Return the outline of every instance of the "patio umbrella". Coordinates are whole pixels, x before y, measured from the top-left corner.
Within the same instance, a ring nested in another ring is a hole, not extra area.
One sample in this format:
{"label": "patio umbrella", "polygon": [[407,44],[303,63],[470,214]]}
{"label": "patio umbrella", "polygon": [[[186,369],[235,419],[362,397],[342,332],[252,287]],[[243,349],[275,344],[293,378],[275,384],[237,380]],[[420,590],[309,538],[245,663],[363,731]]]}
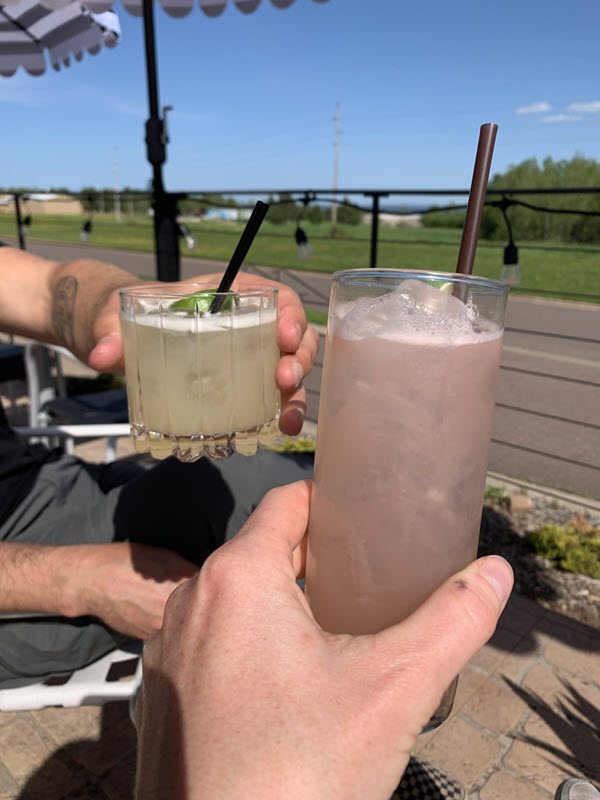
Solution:
{"label": "patio umbrella", "polygon": [[[173,281],[179,279],[179,230],[177,222],[177,204],[179,197],[165,190],[162,175],[162,166],[166,159],[166,141],[164,119],[160,117],[159,109],[153,0],[122,0],[122,4],[129,13],[143,17],[148,89],[149,117],[146,123],[147,158],[153,169],[154,219],[154,228],[157,274],[158,280]],[[7,16],[19,6],[27,4],[60,12],[73,13],[73,6],[79,14],[88,12],[93,16],[111,10],[115,0],[84,0],[83,4],[73,0],[0,0],[0,74],[12,74],[18,65],[22,64],[27,68],[25,61],[18,56],[17,49],[8,40],[4,48],[2,37],[2,15]],[[194,0],[159,0],[166,13],[173,17],[184,17],[190,13],[194,5]],[[204,15],[218,17],[226,8],[228,0],[196,0]],[[233,4],[245,15],[251,13],[259,7],[261,0],[232,0]],[[85,48],[94,53],[99,47],[99,41],[90,47],[86,44],[78,44],[65,52],[73,52],[77,59]],[[284,9],[293,4],[294,0],[269,0],[276,8]],[[24,33],[26,14],[21,19],[20,33]],[[68,59],[60,55],[58,60],[68,64]],[[313,0],[319,4],[329,0]],[[17,66],[11,70],[10,61]],[[68,25],[64,29],[68,39]]]}
{"label": "patio umbrella", "polygon": [[46,53],[50,62],[57,71],[62,64],[68,67],[71,55],[80,61],[84,51],[95,54],[104,46],[111,48],[116,46],[120,37],[120,27],[117,15],[111,11],[96,14],[74,2],[56,9],[35,0],[20,0],[20,2],[4,5],[0,2],[0,75],[11,77],[20,65],[31,75],[42,75],[46,69]]}

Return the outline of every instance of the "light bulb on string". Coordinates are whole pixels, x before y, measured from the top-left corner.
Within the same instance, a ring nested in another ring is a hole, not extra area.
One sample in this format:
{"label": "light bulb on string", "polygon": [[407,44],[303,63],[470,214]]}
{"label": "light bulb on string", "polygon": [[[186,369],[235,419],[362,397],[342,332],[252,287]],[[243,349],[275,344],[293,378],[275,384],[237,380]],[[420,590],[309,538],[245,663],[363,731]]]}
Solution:
{"label": "light bulb on string", "polygon": [[92,222],[90,218],[84,224],[79,234],[79,239],[81,243],[88,243],[91,234],[92,228]]}
{"label": "light bulb on string", "polygon": [[21,222],[21,232],[23,236],[27,235],[31,226],[32,222],[31,215],[27,215]]}
{"label": "light bulb on string", "polygon": [[501,279],[512,288],[516,287],[521,281],[521,273],[518,261],[518,250],[514,242],[512,227],[506,210],[517,202],[504,196],[499,202],[491,204],[499,208],[503,216],[507,228],[509,241],[508,245],[504,248],[503,263],[501,274]]}
{"label": "light bulb on string", "polygon": [[188,227],[185,223],[179,222],[178,225],[179,234],[184,240],[187,249],[191,250],[196,246],[197,240]]}
{"label": "light bulb on string", "polygon": [[299,226],[298,226],[295,233],[295,237],[298,249],[298,256],[301,260],[306,261],[310,260],[313,254],[313,251],[305,231]]}
{"label": "light bulb on string", "polygon": [[521,278],[521,272],[518,260],[518,249],[512,240],[511,240],[504,250],[503,266],[501,272],[501,280],[507,283],[510,287],[514,288],[519,285]]}

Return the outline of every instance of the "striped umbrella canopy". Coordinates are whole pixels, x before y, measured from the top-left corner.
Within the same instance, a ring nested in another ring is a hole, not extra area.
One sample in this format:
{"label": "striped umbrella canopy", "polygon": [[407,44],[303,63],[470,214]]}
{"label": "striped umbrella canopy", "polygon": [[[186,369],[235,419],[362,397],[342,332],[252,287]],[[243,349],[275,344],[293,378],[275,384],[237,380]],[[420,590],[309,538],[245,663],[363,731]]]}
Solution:
{"label": "striped umbrella canopy", "polygon": [[71,57],[80,60],[86,51],[92,54],[98,53],[103,45],[109,48],[115,47],[120,38],[120,27],[117,14],[108,10],[96,13],[74,2],[58,7],[53,7],[35,0],[21,0],[15,3],[0,3],[0,76],[11,77],[20,66],[32,75],[39,76],[46,71],[46,53],[51,64],[57,71],[61,65],[69,66]]}
{"label": "striped umbrella canopy", "polygon": [[[115,47],[120,38],[120,27],[117,15],[112,9],[115,0],[20,0],[0,0],[0,76],[11,77],[20,66],[33,76],[42,75],[46,69],[46,53],[51,64],[57,71],[61,65],[69,66],[71,57],[80,60],[86,51],[92,54],[98,53],[103,45],[109,48]],[[166,13],[173,17],[182,17],[188,15],[194,7],[195,0],[159,0]],[[197,0],[199,8],[207,17],[219,17],[225,9],[229,0]],[[256,10],[262,0],[231,0],[241,12],[248,14]],[[123,7],[134,16],[143,16],[143,0],[122,0]],[[295,0],[269,0],[275,7],[283,9],[291,5]],[[319,4],[328,0],[313,0]]]}
{"label": "striped umbrella canopy", "polygon": [[[12,76],[20,65],[32,75],[42,75],[46,68],[43,51],[47,50],[50,61],[57,70],[61,64],[69,65],[71,56],[80,61],[84,52],[97,53],[103,45],[114,48],[119,39],[120,31],[117,15],[111,10],[116,0],[0,0],[0,75]],[[160,117],[154,24],[154,0],[122,0],[122,4],[129,13],[143,18],[147,73],[149,116],[146,125],[147,158],[153,169],[154,225],[157,276],[159,280],[174,281],[179,279],[179,243],[180,229],[177,223],[177,196],[166,191],[163,184],[162,167],[166,159],[166,141],[164,118]],[[196,2],[207,17],[219,17],[227,6],[228,0],[159,0],[165,12],[172,17],[185,17],[191,12]],[[260,6],[262,0],[230,0],[243,14],[250,14]],[[293,4],[295,0],[269,0],[275,8],[284,9]],[[329,0],[313,0],[323,4]]]}

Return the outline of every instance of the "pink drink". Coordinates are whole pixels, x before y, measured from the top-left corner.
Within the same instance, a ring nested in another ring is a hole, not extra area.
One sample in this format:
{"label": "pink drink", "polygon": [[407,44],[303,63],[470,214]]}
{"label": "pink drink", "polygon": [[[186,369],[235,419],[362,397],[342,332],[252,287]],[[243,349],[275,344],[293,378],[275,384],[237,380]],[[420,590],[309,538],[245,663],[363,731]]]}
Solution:
{"label": "pink drink", "polygon": [[[502,325],[485,319],[455,296],[414,280],[404,281],[401,271],[376,270],[388,281],[390,272],[397,280],[384,296],[356,297],[357,292],[334,284],[325,353],[319,415],[313,495],[310,514],[306,594],[317,621],[327,632],[359,633],[375,632],[399,621],[416,609],[443,581],[476,557],[497,373],[502,343]],[[347,276],[368,271],[346,271],[335,275]],[[502,288],[502,312],[506,295],[501,283],[489,282]]]}

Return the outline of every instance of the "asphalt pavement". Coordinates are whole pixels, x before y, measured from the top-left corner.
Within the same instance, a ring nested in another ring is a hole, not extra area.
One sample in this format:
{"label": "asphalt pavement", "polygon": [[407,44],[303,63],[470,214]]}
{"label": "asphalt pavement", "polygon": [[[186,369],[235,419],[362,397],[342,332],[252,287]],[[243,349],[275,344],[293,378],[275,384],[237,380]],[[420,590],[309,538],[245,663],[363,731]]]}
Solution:
{"label": "asphalt pavement", "polygon": [[[488,469],[494,472],[600,499],[600,305],[513,295],[509,299]],[[150,277],[156,275],[154,254],[28,240],[28,251],[56,260],[90,257],[116,264],[140,276]],[[299,293],[306,307],[326,311],[329,297],[330,275],[247,265],[249,271],[289,284]],[[323,333],[318,361],[306,382],[308,401],[307,419],[316,424],[322,365]],[[181,267],[182,278],[224,270],[224,263],[183,257]]]}

